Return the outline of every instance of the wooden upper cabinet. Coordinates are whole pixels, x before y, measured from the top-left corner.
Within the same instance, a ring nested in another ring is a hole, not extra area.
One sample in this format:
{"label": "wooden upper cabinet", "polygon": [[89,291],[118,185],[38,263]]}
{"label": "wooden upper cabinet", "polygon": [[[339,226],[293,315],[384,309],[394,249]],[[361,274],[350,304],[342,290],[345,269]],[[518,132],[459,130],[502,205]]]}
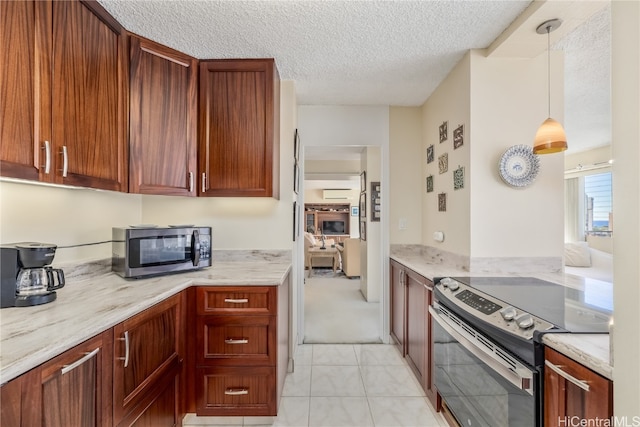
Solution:
{"label": "wooden upper cabinet", "polygon": [[126,37],[120,26],[96,1],[35,1],[1,2],[2,38],[2,72],[0,111],[2,122],[0,126],[2,175],[19,178],[121,191],[127,191],[128,158],[126,147],[127,98],[128,93]]}
{"label": "wooden upper cabinet", "polygon": [[279,113],[280,85],[279,76],[274,59],[234,59],[230,60],[208,60],[200,62],[200,95],[199,196],[279,197]]}
{"label": "wooden upper cabinet", "polygon": [[127,191],[128,159],[126,147],[126,107],[128,80],[126,38],[120,25],[96,2],[54,1],[52,21],[52,62],[51,66],[52,120],[52,133],[54,156],[57,165],[56,182],[73,185],[122,191]]}
{"label": "wooden upper cabinet", "polygon": [[38,89],[33,77],[36,69],[36,3],[32,1],[1,1],[0,6],[0,43],[1,48],[0,59],[0,175],[9,177],[34,180],[38,180],[40,171],[39,162],[39,127],[35,117],[35,100]]}
{"label": "wooden upper cabinet", "polygon": [[197,60],[184,54],[143,38],[131,35],[130,40],[130,127],[129,136],[130,158],[129,191],[133,193],[196,196],[197,168],[196,160],[197,140]]}

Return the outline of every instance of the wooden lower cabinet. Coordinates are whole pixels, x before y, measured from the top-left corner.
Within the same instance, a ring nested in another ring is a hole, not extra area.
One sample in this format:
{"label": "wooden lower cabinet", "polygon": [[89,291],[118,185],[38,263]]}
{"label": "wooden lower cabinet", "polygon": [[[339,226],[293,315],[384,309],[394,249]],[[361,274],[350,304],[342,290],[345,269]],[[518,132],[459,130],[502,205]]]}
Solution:
{"label": "wooden lower cabinet", "polygon": [[[114,354],[113,367],[114,425],[133,425],[126,420],[138,420],[140,415],[147,411],[150,402],[155,401],[164,390],[159,384],[173,383],[174,394],[179,392],[179,378],[183,360],[182,327],[182,302],[183,294],[178,294],[136,315],[114,327]],[[181,410],[174,398],[174,404],[168,410],[172,411],[176,420]]]}
{"label": "wooden lower cabinet", "polygon": [[73,426],[112,426],[111,404],[111,377],[110,362],[112,355],[112,338],[111,331],[107,331],[69,350],[10,382],[2,388],[2,414],[0,421],[2,426],[58,426],[62,427]]}
{"label": "wooden lower cabinet", "polygon": [[433,282],[419,274],[397,262],[392,260],[390,268],[391,274],[391,335],[423,388],[427,397],[432,403],[434,408],[438,408],[437,395],[432,376],[433,368],[432,354],[433,350],[432,333],[432,321],[428,308],[432,303]]}
{"label": "wooden lower cabinet", "polygon": [[288,363],[289,307],[289,278],[282,286],[274,287],[196,287],[191,296],[193,317],[189,324],[196,325],[191,342],[191,366],[189,370],[192,376],[195,406],[194,411],[200,416],[276,416]]}
{"label": "wooden lower cabinet", "polygon": [[546,346],[545,351],[544,384],[544,426],[569,425],[569,420],[578,420],[585,423],[579,425],[596,425],[596,419],[602,420],[611,418],[613,414],[613,382],[558,352]]}

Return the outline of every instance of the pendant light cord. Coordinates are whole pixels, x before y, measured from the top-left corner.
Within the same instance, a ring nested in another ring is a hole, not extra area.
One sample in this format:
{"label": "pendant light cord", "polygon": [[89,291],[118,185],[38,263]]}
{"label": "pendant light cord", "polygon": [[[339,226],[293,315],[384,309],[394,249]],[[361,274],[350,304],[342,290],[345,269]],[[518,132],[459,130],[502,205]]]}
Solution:
{"label": "pendant light cord", "polygon": [[548,46],[547,52],[548,54],[548,106],[548,117],[551,117],[550,112],[550,92],[551,94],[550,87],[550,32],[551,26],[547,26]]}

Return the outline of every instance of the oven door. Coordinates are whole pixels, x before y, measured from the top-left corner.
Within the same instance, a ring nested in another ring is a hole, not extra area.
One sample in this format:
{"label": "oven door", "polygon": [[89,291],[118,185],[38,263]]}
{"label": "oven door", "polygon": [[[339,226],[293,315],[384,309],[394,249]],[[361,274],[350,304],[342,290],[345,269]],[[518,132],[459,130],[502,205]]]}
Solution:
{"label": "oven door", "polygon": [[461,426],[469,427],[476,426],[534,426],[536,422],[535,411],[536,405],[534,389],[538,374],[534,369],[526,366],[438,302],[434,302],[429,309],[433,319],[435,385],[444,403]]}

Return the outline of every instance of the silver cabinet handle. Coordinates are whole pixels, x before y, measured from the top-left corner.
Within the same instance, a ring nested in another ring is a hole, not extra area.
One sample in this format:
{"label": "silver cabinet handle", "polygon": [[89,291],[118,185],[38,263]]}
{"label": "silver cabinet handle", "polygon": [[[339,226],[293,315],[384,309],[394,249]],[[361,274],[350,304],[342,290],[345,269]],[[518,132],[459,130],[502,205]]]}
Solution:
{"label": "silver cabinet handle", "polygon": [[248,344],[249,340],[245,338],[236,339],[232,338],[228,338],[224,340],[226,344]]}
{"label": "silver cabinet handle", "polygon": [[189,192],[193,192],[194,186],[194,176],[193,172],[189,172],[188,174],[189,178]]}
{"label": "silver cabinet handle", "polygon": [[63,177],[67,177],[68,169],[68,153],[67,148],[68,147],[64,146],[62,147],[62,151],[61,153],[63,157],[63,162],[62,175]]}
{"label": "silver cabinet handle", "polygon": [[545,366],[548,367],[553,371],[568,381],[586,391],[590,391],[590,386],[586,381],[578,379],[573,376],[562,370],[562,366],[556,365],[545,359]]}
{"label": "silver cabinet handle", "polygon": [[92,351],[88,353],[84,353],[86,354],[81,358],[71,364],[67,365],[64,365],[61,370],[61,375],[64,375],[73,370],[95,356],[100,350],[100,348],[97,348]]}
{"label": "silver cabinet handle", "polygon": [[248,298],[236,299],[229,298],[225,298],[224,302],[227,303],[242,304],[247,303],[249,302]]}
{"label": "silver cabinet handle", "polygon": [[125,356],[123,357],[118,357],[118,360],[124,360],[124,368],[127,368],[129,363],[130,348],[129,337],[129,332],[125,330],[124,334],[124,338],[117,338],[121,341],[125,341]]}
{"label": "silver cabinet handle", "polygon": [[248,389],[244,388],[227,388],[225,391],[225,395],[230,395],[234,396],[241,395],[248,395],[249,393]]}
{"label": "silver cabinet handle", "polygon": [[50,142],[48,141],[44,141],[44,145],[43,149],[45,150],[45,160],[44,171],[45,175],[50,173],[51,159],[51,153]]}
{"label": "silver cabinet handle", "polygon": [[201,191],[204,193],[206,190],[206,173],[202,173],[201,182]]}

